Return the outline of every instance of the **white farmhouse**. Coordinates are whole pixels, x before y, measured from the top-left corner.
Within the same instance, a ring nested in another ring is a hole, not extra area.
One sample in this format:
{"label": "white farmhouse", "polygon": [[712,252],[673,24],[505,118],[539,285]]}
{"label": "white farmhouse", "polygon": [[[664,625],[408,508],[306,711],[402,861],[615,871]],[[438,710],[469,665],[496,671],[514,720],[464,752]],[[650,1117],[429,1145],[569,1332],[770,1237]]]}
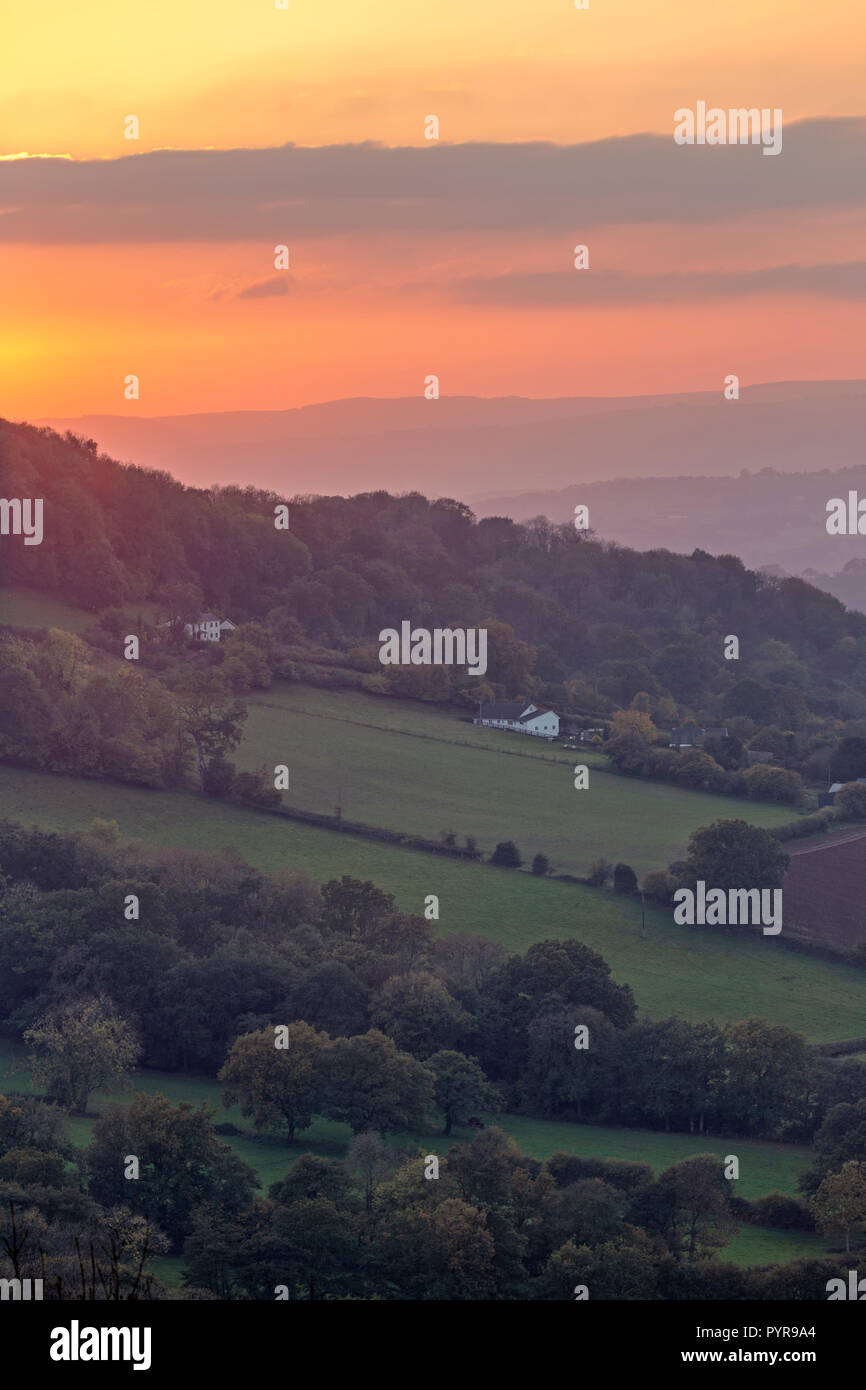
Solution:
{"label": "white farmhouse", "polygon": [[186,636],[192,636],[204,641],[220,641],[222,634],[227,635],[236,629],[236,625],[229,619],[221,619],[211,612],[204,612],[194,622],[183,625]]}
{"label": "white farmhouse", "polygon": [[551,740],[559,737],[559,716],[549,708],[541,708],[533,704],[524,702],[487,702],[480,705],[479,714],[472,719],[475,724],[538,736]]}
{"label": "white farmhouse", "polygon": [[[203,641],[220,641],[222,635],[227,635],[236,630],[237,625],[229,619],[221,619],[216,615],[210,612],[204,612],[191,622],[184,623],[184,632],[186,636],[196,638]],[[171,626],[171,622],[162,622],[159,627],[167,628]]]}

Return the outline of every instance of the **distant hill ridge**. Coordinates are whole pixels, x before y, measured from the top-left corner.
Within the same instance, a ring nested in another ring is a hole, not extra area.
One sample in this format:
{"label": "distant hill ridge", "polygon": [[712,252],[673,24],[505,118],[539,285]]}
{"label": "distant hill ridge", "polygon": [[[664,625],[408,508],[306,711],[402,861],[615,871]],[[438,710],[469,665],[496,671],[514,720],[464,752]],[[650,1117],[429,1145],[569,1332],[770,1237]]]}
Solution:
{"label": "distant hill ridge", "polygon": [[535,487],[549,489],[619,477],[720,476],[771,466],[785,472],[809,471],[826,466],[850,467],[860,463],[866,428],[866,381],[779,382],[742,387],[739,401],[726,401],[721,390],[653,396],[541,398],[448,396],[444,379],[440,400],[425,401],[420,381],[417,396],[388,399],[357,398],[276,411],[245,411],[153,417],[121,413],[39,421],[95,437],[111,455],[170,471],[184,482],[199,486],[243,480],[285,492],[352,493],[380,488],[452,495],[467,500],[487,493],[514,494],[531,478]]}

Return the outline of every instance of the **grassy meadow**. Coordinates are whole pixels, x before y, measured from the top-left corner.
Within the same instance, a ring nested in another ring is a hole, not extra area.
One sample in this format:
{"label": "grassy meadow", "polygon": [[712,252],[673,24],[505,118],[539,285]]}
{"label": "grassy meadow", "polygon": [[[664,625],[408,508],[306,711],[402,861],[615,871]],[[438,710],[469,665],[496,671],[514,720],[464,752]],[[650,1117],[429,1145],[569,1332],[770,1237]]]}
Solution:
{"label": "grassy meadow", "polygon": [[95,619],[93,615],[54,596],[23,588],[11,589],[0,589],[0,625],[23,629],[58,628],[78,634],[94,624]]}
{"label": "grassy meadow", "polygon": [[377,843],[185,793],[155,791],[0,766],[0,803],[7,818],[60,831],[85,831],[95,817],[117,821],[124,842],[236,856],[275,876],[303,874],[320,883],[345,874],[371,880],[394,894],[401,910],[420,913],[427,893],[440,896],[440,931],[471,932],[496,938],[510,950],[523,951],[536,939],[576,937],[604,955],[617,982],[631,984],[641,1013],[658,1018],[675,1014],[690,1020],[714,1019],[721,1022],[756,1016],[797,1029],[814,1042],[866,1036],[866,996],[862,974],[842,964],[789,952],[772,938],[674,925],[671,915],[648,906],[646,938],[641,937],[639,903],[615,894]]}
{"label": "grassy meadow", "polygon": [[[502,840],[515,840],[525,861],[541,850],[556,871],[584,875],[597,855],[630,864],[640,876],[683,856],[691,832],[720,818],[738,817],[768,829],[792,819],[792,808],[741,801],[612,774],[602,769],[606,759],[590,749],[572,752],[527,736],[476,727],[447,712],[352,692],[332,693],[292,684],[247,697],[249,714],[235,762],[246,768],[284,764],[290,768],[290,787],[284,801],[303,809],[331,815],[339,805],[345,818],[438,839],[452,829],[461,841],[470,834],[487,854]],[[589,789],[575,790],[573,768],[581,762],[589,767]]]}
{"label": "grassy meadow", "polygon": [[[21,587],[17,588],[0,588],[0,626],[24,629],[42,629],[57,628],[74,633],[80,633],[97,624],[97,615],[52,595]],[[156,606],[151,602],[123,604],[129,618],[134,621],[140,614],[152,622]]]}
{"label": "grassy meadow", "polygon": [[[809,1146],[580,1125],[505,1115],[495,1121],[525,1152],[542,1161],[559,1151],[606,1159],[615,1158],[648,1163],[656,1173],[696,1153],[714,1153],[721,1159],[733,1151],[741,1158],[737,1194],[751,1200],[774,1190],[796,1195],[797,1178],[811,1160]],[[223,1107],[219,1084],[214,1079],[161,1072],[137,1071],[133,1090],[94,1095],[87,1116],[73,1119],[70,1125],[73,1142],[82,1149],[88,1145],[96,1116],[110,1104],[129,1104],[134,1092],[161,1093],[173,1102],[207,1103],[215,1109],[215,1123],[231,1122],[244,1132],[226,1137],[225,1142],[255,1170],[263,1191],[282,1177],[305,1152],[337,1159],[344,1154],[352,1133],[348,1126],[319,1118],[289,1146],[281,1137],[254,1132],[237,1107]],[[767,1264],[825,1252],[826,1244],[819,1236],[743,1225],[726,1250],[724,1256],[744,1265]],[[0,1089],[34,1093],[23,1045],[0,1039]],[[448,1139],[436,1130],[388,1135],[395,1147],[419,1147],[442,1156],[454,1144],[472,1139],[472,1130],[458,1128]],[[154,1260],[153,1269],[168,1282],[178,1282],[183,1259]]]}

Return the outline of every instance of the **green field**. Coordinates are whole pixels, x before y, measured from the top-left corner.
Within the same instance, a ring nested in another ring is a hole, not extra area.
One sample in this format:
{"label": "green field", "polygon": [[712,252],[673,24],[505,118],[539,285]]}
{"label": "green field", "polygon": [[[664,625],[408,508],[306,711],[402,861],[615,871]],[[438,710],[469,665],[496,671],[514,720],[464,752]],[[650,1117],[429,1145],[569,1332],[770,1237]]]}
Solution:
{"label": "green field", "polygon": [[835,1252],[833,1244],[816,1233],[781,1230],[753,1225],[743,1224],[736,1235],[720,1253],[719,1258],[747,1267],[781,1264],[805,1258],[815,1259]]}
{"label": "green field", "polygon": [[[24,588],[2,588],[0,592],[0,626],[25,629],[58,628],[79,634],[97,623],[97,615],[70,604],[55,596]],[[140,614],[152,621],[155,605],[149,602],[124,604],[125,610],[132,620]]]}
{"label": "green field", "polygon": [[[810,1146],[576,1124],[505,1114],[495,1122],[515,1140],[520,1150],[543,1161],[559,1150],[588,1157],[649,1163],[656,1173],[696,1153],[735,1154],[741,1159],[737,1193],[751,1200],[774,1190],[797,1195],[797,1179],[812,1159]],[[282,1138],[256,1132],[237,1107],[223,1107],[217,1080],[171,1072],[145,1070],[134,1073],[134,1089],[92,1096],[87,1117],[72,1118],[70,1127],[75,1144],[88,1144],[94,1119],[109,1103],[128,1104],[135,1091],[165,1095],[174,1105],[184,1100],[196,1105],[205,1102],[215,1108],[215,1123],[230,1122],[245,1133],[227,1137],[226,1142],[254,1168],[264,1188],[280,1178],[302,1153],[311,1152],[327,1158],[342,1156],[351,1137],[349,1126],[319,1117],[290,1147]],[[7,1039],[0,1039],[0,1095],[5,1089],[33,1093],[25,1046]],[[452,1144],[471,1139],[473,1131],[459,1128],[447,1139],[438,1129],[389,1136],[396,1146],[419,1144],[438,1154],[446,1153]]]}
{"label": "green field", "polygon": [[56,597],[33,590],[21,589],[0,589],[0,624],[16,628],[49,628],[56,627],[78,634],[95,623],[95,616]]}
{"label": "green field", "polygon": [[[514,839],[526,860],[541,850],[557,871],[583,876],[598,855],[630,864],[639,875],[683,857],[691,832],[720,818],[739,817],[766,828],[790,821],[792,808],[738,801],[639,779],[629,779],[602,770],[603,756],[590,750],[573,752],[521,735],[478,728],[447,712],[403,702],[394,710],[390,702],[357,692],[331,693],[292,684],[247,699],[249,713],[236,761],[245,768],[289,766],[291,783],[284,800],[303,809],[331,815],[338,804],[347,819],[439,839],[444,830],[474,836],[487,854],[502,840]],[[580,762],[590,766],[588,790],[575,790],[573,767]]]}
{"label": "green field", "polygon": [[[497,1124],[516,1141],[520,1150],[542,1161],[558,1151],[593,1157],[649,1163],[656,1173],[696,1153],[737,1154],[741,1162],[737,1194],[750,1200],[775,1190],[797,1195],[797,1178],[811,1160],[808,1146],[568,1124],[508,1115],[497,1118]],[[213,1079],[160,1072],[136,1072],[134,1090],[162,1094],[175,1103],[185,1100],[197,1105],[204,1101],[215,1108],[215,1123],[230,1121],[245,1133],[226,1137],[225,1142],[255,1170],[263,1191],[282,1177],[304,1152],[331,1158],[341,1158],[352,1134],[347,1126],[319,1118],[289,1146],[283,1139],[255,1133],[236,1108],[221,1105],[219,1084]],[[725,1251],[727,1257],[745,1265],[781,1262],[807,1254],[823,1253],[827,1246],[818,1236],[744,1226]],[[0,1039],[0,1089],[33,1092],[23,1046]],[[435,1130],[388,1136],[396,1147],[420,1145],[427,1152],[446,1154],[451,1145],[471,1139],[472,1130],[459,1130],[448,1139]],[[111,1103],[128,1104],[134,1091],[121,1091],[92,1097],[89,1117],[72,1119],[70,1129],[74,1143],[83,1149],[89,1142],[95,1115]],[[164,1266],[154,1261],[171,1282],[178,1282],[182,1260],[172,1259]]]}
{"label": "green field", "polygon": [[787,952],[772,938],[679,927],[662,910],[647,908],[647,939],[640,938],[640,904],[615,894],[380,844],[183,793],[162,792],[0,767],[0,804],[6,817],[56,830],[85,830],[95,817],[116,820],[125,839],[149,845],[240,856],[260,870],[277,875],[305,874],[319,883],[344,874],[370,879],[395,895],[401,910],[421,913],[425,894],[440,895],[440,931],[467,931],[496,938],[517,952],[538,939],[576,937],[604,955],[617,981],[632,985],[641,1012],[657,1019],[674,1014],[692,1020],[734,1021],[751,1015],[791,1027],[815,1042],[866,1036],[866,994],[862,973],[841,964]]}

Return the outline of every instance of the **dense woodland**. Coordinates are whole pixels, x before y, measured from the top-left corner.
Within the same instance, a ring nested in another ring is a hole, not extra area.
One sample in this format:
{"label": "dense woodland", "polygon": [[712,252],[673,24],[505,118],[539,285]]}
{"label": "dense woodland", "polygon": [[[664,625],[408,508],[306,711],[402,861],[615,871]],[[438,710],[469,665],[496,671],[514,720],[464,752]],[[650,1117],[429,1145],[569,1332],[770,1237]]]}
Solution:
{"label": "dense woodland", "polygon": [[[866,1065],[825,1061],[792,1031],[753,1020],[726,1027],[637,1019],[630,989],[615,984],[601,956],[575,941],[542,941],[511,957],[495,942],[469,936],[434,938],[429,922],[396,912],[392,899],[372,885],[343,877],[318,890],[301,878],[278,884],[241,866],[168,851],[144,861],[120,846],[107,822],[81,837],[0,825],[0,1030],[29,1044],[46,1099],[0,1094],[0,1228],[6,1272],[46,1279],[46,1297],[145,1298],[167,1295],[147,1270],[150,1255],[184,1253],[187,1285],[171,1297],[290,1298],[571,1299],[581,1283],[597,1298],[820,1298],[845,1261],[833,1256],[750,1273],[717,1257],[740,1223],[841,1230],[839,1210],[858,1210],[859,1157],[866,1117]],[[491,1121],[505,1107],[526,1113],[676,1129],[815,1139],[815,1158],[798,1199],[776,1193],[751,1203],[735,1196],[716,1156],[696,1154],[655,1177],[649,1165],[556,1154],[545,1164],[524,1155]],[[120,1083],[141,1062],[218,1074],[225,1100],[286,1145],[286,1175],[263,1196],[252,1169],[223,1142],[211,1109],[138,1092],[129,1106],[104,1108],[85,1154],[70,1145],[66,1116],[84,1113],[95,1090]],[[343,1159],[292,1155],[291,1147],[316,1114],[345,1122],[355,1133]],[[443,1154],[437,1181],[424,1179],[440,1135],[469,1122],[481,1131]],[[118,1154],[136,1155],[139,1180],[127,1181]],[[382,1138],[399,1131],[428,1133],[424,1144]],[[593,1039],[586,1051],[573,1046],[576,1025]],[[275,1049],[274,1030],[286,1026],[290,1046]]]}
{"label": "dense woodland", "polygon": [[[825,1059],[792,1030],[753,1019],[727,1026],[638,1018],[630,987],[615,983],[602,956],[575,939],[536,942],[520,957],[485,937],[437,934],[433,922],[397,911],[393,897],[370,883],[343,877],[319,889],[303,878],[279,883],[245,866],[169,851],[143,859],[118,844],[112,823],[98,822],[86,837],[57,835],[0,822],[0,1030],[21,1038],[44,1017],[56,1017],[83,999],[105,1001],[130,1029],[144,1065],[217,1075],[238,1039],[282,1023],[303,1028],[309,1059],[304,1100],[292,1114],[261,1113],[293,1134],[315,1113],[345,1120],[358,1130],[410,1128],[441,1111],[446,1129],[481,1110],[692,1132],[733,1133],[770,1139],[810,1140],[835,1104],[866,1100],[866,1063]],[[584,1025],[592,1044],[576,1056],[575,1028]],[[406,1070],[391,1102],[386,1079]],[[131,894],[138,917],[123,915]],[[706,856],[692,871],[712,873]]]}
{"label": "dense woodland", "polygon": [[[797,803],[804,784],[779,776],[787,770],[816,785],[866,774],[866,617],[797,579],[779,580],[747,571],[735,557],[629,550],[541,518],[522,526],[502,517],[476,521],[467,507],[450,499],[430,501],[418,494],[290,498],[288,531],[275,529],[274,513],[282,498],[250,488],[190,489],[161,473],[116,463],[98,452],[96,443],[28,426],[0,423],[0,449],[6,494],[45,498],[45,536],[38,548],[5,542],[0,583],[28,585],[74,601],[95,613],[90,642],[116,655],[131,624],[142,640],[142,663],[172,687],[184,681],[191,665],[219,675],[233,693],[267,685],[274,676],[471,706],[482,698],[544,699],[577,723],[609,722],[619,709],[645,713],[651,722],[646,740],[613,747],[621,770],[717,791]],[[378,633],[405,620],[421,626],[487,627],[489,671],[481,678],[455,667],[382,667],[378,660]],[[242,629],[216,651],[180,656],[180,623],[204,608],[229,616]],[[692,722],[729,726],[727,745],[679,754],[663,746],[672,724]],[[749,749],[770,754],[777,777],[750,767]],[[724,638],[738,636],[740,659],[723,658]],[[136,604],[154,604],[155,621],[132,617]],[[154,750],[166,785],[173,778],[164,750]]]}

